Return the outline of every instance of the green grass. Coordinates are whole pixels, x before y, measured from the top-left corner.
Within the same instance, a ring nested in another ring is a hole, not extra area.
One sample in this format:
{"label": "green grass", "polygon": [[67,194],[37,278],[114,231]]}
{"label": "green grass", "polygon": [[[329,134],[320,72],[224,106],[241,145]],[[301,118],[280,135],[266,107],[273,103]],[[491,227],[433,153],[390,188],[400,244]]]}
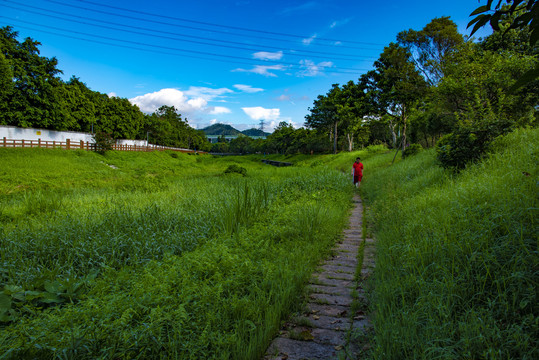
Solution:
{"label": "green grass", "polygon": [[371,169],[370,176],[366,176],[361,190],[370,208],[369,214],[377,239],[377,261],[375,273],[375,292],[372,300],[375,330],[373,352],[376,359],[457,359],[466,358],[533,359],[539,357],[539,313],[537,293],[539,263],[537,235],[539,130],[519,130],[496,141],[488,158],[456,175],[437,167],[433,151],[426,151],[392,166],[376,166],[366,161],[365,168]]}
{"label": "green grass", "polygon": [[[37,149],[0,149],[1,187],[0,200],[0,353],[4,359],[94,358],[111,359],[121,358],[244,359],[260,358],[279,327],[281,320],[298,307],[310,275],[321,259],[327,256],[345,224],[353,188],[346,176],[327,167],[276,168],[262,164],[257,157],[216,158],[209,156],[172,156],[168,153],[131,153],[111,152],[103,156],[90,153]],[[238,164],[247,169],[247,177],[223,174],[230,164]]]}

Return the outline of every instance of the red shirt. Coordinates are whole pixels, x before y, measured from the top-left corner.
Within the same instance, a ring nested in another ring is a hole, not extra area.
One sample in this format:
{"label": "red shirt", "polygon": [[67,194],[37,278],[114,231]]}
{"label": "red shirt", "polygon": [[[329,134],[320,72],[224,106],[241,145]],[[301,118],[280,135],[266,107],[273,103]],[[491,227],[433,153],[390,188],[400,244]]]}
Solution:
{"label": "red shirt", "polygon": [[354,177],[362,177],[363,164],[360,161],[359,163],[355,162],[353,164],[354,173]]}

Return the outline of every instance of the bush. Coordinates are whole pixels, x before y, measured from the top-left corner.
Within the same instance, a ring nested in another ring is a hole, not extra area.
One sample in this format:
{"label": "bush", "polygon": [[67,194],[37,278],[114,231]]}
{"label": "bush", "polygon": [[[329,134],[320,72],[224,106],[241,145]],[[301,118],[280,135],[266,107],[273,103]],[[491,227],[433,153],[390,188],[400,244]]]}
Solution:
{"label": "bush", "polygon": [[491,142],[498,136],[508,133],[511,129],[511,124],[507,121],[500,121],[488,119],[474,122],[469,120],[460,122],[454,132],[446,135],[439,140],[436,147],[437,158],[444,168],[463,169],[468,163],[477,161],[485,154]]}
{"label": "bush", "polygon": [[423,150],[423,148],[421,144],[411,144],[411,145],[407,147],[404,151],[402,155],[403,157],[404,158],[415,155],[421,151]]}
{"label": "bush", "polygon": [[247,176],[247,170],[244,168],[240,166],[233,164],[231,166],[230,164],[226,170],[225,170],[224,174],[236,173],[240,174],[244,176]]}
{"label": "bush", "polygon": [[115,143],[115,141],[110,134],[103,131],[97,131],[93,136],[93,138],[95,142],[95,149],[97,153],[103,154],[107,151],[108,151],[112,150],[113,146]]}

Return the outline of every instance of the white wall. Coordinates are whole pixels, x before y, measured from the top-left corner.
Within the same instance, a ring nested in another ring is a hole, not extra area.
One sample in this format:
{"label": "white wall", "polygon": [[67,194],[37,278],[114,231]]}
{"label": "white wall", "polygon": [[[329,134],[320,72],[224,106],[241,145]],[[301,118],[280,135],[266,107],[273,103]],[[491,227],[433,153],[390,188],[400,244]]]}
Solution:
{"label": "white wall", "polygon": [[68,138],[72,142],[84,141],[85,142],[94,143],[94,141],[91,134],[85,133],[65,131],[58,131],[30,128],[22,128],[10,126],[0,126],[0,139],[4,138],[15,140],[36,140],[40,139],[43,141],[56,141],[65,142]]}
{"label": "white wall", "polygon": [[[95,142],[91,134],[79,132],[65,131],[58,131],[30,128],[22,128],[11,126],[0,126],[0,140],[4,138],[11,140],[36,140],[40,139],[43,141],[53,141],[66,142],[67,138],[72,142],[78,142],[82,141],[91,143]],[[126,145],[147,146],[147,140],[136,140],[122,139],[115,142],[119,145]]]}

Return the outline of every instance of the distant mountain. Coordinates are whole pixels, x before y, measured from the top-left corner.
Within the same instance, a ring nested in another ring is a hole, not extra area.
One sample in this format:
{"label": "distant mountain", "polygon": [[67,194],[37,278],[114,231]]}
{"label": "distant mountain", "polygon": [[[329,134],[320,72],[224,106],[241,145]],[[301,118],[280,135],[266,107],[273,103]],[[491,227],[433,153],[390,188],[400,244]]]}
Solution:
{"label": "distant mountain", "polygon": [[267,136],[271,134],[269,133],[267,133],[259,129],[253,128],[242,131],[241,133],[248,136]]}
{"label": "distant mountain", "polygon": [[208,135],[233,135],[231,136],[239,135],[241,132],[229,125],[217,123],[208,127],[201,129],[203,131]]}
{"label": "distant mountain", "polygon": [[225,124],[218,123],[202,129],[206,135],[219,135],[232,136],[236,136],[240,134],[243,134],[247,136],[267,136],[271,134],[258,129],[254,128],[242,131],[241,132],[229,125]]}

